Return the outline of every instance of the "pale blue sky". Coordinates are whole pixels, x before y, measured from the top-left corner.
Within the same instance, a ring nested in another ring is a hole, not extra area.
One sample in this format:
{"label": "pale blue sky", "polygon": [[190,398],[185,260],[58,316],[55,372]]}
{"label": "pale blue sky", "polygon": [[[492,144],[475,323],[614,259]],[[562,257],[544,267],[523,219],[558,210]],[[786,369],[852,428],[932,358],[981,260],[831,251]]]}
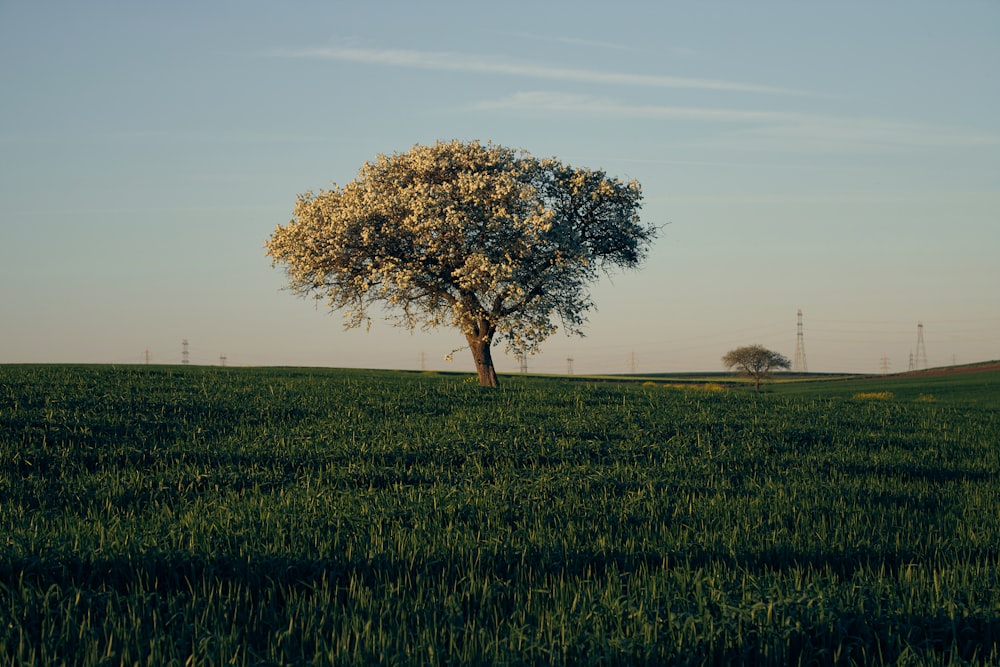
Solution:
{"label": "pale blue sky", "polygon": [[[0,0],[0,362],[142,362],[147,347],[154,363],[178,363],[187,338],[192,363],[246,365],[298,365],[473,370],[467,350],[443,361],[464,339],[454,330],[409,334],[377,322],[370,333],[342,330],[341,317],[282,291],[284,276],[265,259],[262,245],[276,225],[288,222],[297,193],[351,180],[366,159],[440,139],[487,140],[642,182],[645,220],[666,225],[644,269],[596,284],[586,338],[552,337],[528,366],[540,372],[565,373],[569,356],[577,373],[720,370],[719,357],[734,346],[759,342],[793,357],[797,309],[802,308],[808,370],[879,372],[884,354],[893,370],[906,370],[921,321],[930,366],[1000,358],[1000,6],[999,2],[503,2],[37,2]],[[498,349],[498,371],[516,371],[517,363]]]}

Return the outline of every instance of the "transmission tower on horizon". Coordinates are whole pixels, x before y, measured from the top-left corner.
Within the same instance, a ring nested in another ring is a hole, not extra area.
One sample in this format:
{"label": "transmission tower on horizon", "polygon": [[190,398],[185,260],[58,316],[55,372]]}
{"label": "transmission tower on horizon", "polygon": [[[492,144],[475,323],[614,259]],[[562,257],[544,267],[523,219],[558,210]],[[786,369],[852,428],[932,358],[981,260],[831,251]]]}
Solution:
{"label": "transmission tower on horizon", "polygon": [[922,370],[927,368],[927,358],[923,335],[923,326],[922,322],[918,322],[917,344],[915,358],[915,366],[916,370]]}
{"label": "transmission tower on horizon", "polygon": [[189,364],[189,342],[187,339],[183,339],[182,344],[182,361],[181,363],[185,365]]}
{"label": "transmission tower on horizon", "polygon": [[804,373],[807,372],[807,368],[806,355],[804,347],[803,318],[802,309],[797,309],[797,332],[795,354],[792,371]]}

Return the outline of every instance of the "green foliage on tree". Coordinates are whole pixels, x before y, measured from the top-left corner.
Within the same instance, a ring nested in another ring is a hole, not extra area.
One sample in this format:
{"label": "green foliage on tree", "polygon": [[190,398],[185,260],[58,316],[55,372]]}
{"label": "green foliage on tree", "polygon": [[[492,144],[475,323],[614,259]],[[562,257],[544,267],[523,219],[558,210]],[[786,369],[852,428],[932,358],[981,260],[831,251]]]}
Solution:
{"label": "green foliage on tree", "polygon": [[722,357],[722,363],[730,370],[734,369],[752,378],[755,384],[755,390],[759,392],[761,381],[767,379],[775,369],[788,369],[792,366],[790,360],[779,353],[770,350],[758,344],[736,348],[730,351]]}

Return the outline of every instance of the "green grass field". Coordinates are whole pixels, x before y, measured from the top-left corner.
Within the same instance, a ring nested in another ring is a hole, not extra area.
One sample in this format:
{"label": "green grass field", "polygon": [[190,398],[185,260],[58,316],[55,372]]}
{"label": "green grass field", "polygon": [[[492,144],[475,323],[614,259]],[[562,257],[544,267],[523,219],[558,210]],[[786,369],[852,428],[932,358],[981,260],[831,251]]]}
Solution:
{"label": "green grass field", "polygon": [[744,389],[664,386],[669,380],[617,384],[512,376],[492,392],[454,375],[330,370],[173,367],[0,366],[0,665],[325,664],[997,664],[1000,654],[1000,373],[776,383],[759,395]]}

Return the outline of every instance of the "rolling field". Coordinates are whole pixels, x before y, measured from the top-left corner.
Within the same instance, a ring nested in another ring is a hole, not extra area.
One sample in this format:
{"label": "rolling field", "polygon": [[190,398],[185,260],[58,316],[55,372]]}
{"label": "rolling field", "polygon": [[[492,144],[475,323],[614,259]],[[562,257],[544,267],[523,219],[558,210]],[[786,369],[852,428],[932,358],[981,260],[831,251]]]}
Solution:
{"label": "rolling field", "polygon": [[483,390],[462,376],[368,371],[180,367],[0,366],[0,665],[325,664],[996,664],[1000,658],[1000,373],[773,384],[762,394],[713,386],[669,387],[660,382],[616,384],[509,376],[497,391]]}

